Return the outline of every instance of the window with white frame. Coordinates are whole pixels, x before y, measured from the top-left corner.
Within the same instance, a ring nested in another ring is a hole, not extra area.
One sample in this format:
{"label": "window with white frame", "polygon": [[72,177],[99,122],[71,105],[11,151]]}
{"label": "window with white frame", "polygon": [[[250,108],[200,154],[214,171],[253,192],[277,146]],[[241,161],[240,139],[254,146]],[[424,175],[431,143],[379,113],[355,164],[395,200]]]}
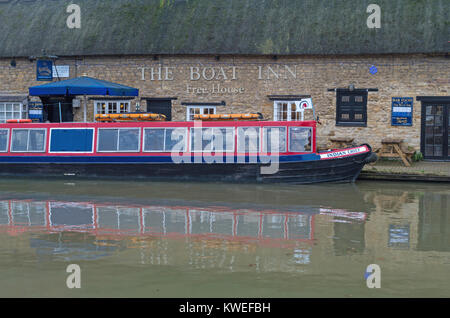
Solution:
{"label": "window with white frame", "polygon": [[8,151],[9,133],[9,129],[0,129],[0,152],[6,152]]}
{"label": "window with white frame", "polygon": [[237,132],[237,151],[240,153],[255,153],[259,151],[260,147],[260,127],[238,127]]}
{"label": "window with white frame", "polygon": [[144,152],[182,152],[186,151],[187,132],[186,128],[178,127],[180,128],[144,128]]}
{"label": "window with white frame", "polygon": [[190,150],[194,152],[234,152],[234,137],[235,129],[232,127],[210,127],[208,128],[191,128],[190,133]]}
{"label": "window with white frame", "polygon": [[274,120],[277,121],[294,121],[301,120],[301,112],[297,109],[296,104],[296,102],[300,102],[298,101],[274,101]]}
{"label": "window with white frame", "polygon": [[5,122],[9,119],[27,119],[27,106],[22,103],[16,102],[0,102],[0,122]]}
{"label": "window with white frame", "polygon": [[289,152],[312,152],[312,127],[289,127]]}
{"label": "window with white frame", "polygon": [[12,129],[12,139],[11,152],[45,152],[46,134],[46,129]]}
{"label": "window with white frame", "polygon": [[187,121],[193,121],[194,119],[194,115],[200,115],[198,114],[205,115],[212,114],[216,114],[216,107],[214,106],[188,106],[187,109]]}
{"label": "window with white frame", "polygon": [[99,152],[138,152],[140,148],[140,128],[100,128],[98,131],[98,143],[97,147]]}
{"label": "window with white frame", "polygon": [[100,114],[115,114],[126,113],[130,112],[130,101],[126,100],[96,100],[95,102],[94,100],[94,105],[95,115]]}
{"label": "window with white frame", "polygon": [[263,127],[263,152],[286,152],[286,127]]}

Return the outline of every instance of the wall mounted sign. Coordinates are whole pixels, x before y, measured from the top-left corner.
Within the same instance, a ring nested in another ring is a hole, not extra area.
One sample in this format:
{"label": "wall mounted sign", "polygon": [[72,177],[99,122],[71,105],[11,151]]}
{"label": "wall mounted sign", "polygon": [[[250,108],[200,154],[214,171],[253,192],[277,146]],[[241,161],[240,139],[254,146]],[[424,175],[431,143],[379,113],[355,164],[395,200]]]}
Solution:
{"label": "wall mounted sign", "polygon": [[53,62],[50,60],[37,60],[36,75],[37,81],[52,81],[53,77]]}
{"label": "wall mounted sign", "polygon": [[392,107],[391,126],[412,126],[413,106],[413,97],[392,97]]}
{"label": "wall mounted sign", "polygon": [[69,78],[70,76],[70,69],[69,65],[59,65],[57,66],[53,66],[52,70],[53,74],[53,78]]}

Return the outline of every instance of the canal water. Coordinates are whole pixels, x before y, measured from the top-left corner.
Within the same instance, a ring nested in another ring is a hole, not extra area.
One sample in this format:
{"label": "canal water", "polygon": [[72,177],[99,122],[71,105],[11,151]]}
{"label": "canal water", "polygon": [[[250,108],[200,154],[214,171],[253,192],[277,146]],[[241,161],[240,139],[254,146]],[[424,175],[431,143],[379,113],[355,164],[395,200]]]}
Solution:
{"label": "canal water", "polygon": [[[0,179],[0,297],[450,297],[450,188],[448,184],[406,183],[360,181],[355,184],[289,185],[242,185],[211,183],[137,182],[78,180],[60,180]],[[380,288],[368,288],[365,279],[367,266],[374,263],[380,267]],[[68,288],[66,280],[74,274],[66,271],[71,263],[80,267],[80,288]]]}

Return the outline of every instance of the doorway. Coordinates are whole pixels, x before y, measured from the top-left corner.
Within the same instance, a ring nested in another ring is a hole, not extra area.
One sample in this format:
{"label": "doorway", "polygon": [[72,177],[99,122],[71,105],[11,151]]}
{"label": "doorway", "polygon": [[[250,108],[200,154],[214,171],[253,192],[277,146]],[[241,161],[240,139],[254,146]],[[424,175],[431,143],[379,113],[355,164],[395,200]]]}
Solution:
{"label": "doorway", "polygon": [[44,106],[43,120],[51,122],[73,122],[73,97],[67,96],[53,96],[51,97],[41,97],[41,100]]}
{"label": "doorway", "polygon": [[416,98],[422,101],[421,132],[421,151],[423,154],[425,159],[440,160],[450,161],[450,97],[434,97],[420,98]]}
{"label": "doorway", "polygon": [[172,99],[160,99],[154,98],[156,99],[147,99],[147,112],[166,115],[165,116],[167,121],[171,121],[172,119]]}

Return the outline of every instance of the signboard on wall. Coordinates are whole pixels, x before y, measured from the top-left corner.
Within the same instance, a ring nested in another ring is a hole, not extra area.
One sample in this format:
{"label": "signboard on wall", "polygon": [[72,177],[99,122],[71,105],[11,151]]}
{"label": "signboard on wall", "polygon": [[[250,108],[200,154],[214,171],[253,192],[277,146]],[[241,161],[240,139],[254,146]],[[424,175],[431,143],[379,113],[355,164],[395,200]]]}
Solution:
{"label": "signboard on wall", "polygon": [[70,69],[69,65],[59,65],[57,66],[53,66],[52,70],[53,72],[53,78],[69,78],[70,76]]}
{"label": "signboard on wall", "polygon": [[392,97],[392,107],[391,126],[412,126],[413,104],[413,97]]}
{"label": "signboard on wall", "polygon": [[52,81],[53,79],[53,62],[50,60],[37,60],[36,75],[37,82],[38,81]]}

